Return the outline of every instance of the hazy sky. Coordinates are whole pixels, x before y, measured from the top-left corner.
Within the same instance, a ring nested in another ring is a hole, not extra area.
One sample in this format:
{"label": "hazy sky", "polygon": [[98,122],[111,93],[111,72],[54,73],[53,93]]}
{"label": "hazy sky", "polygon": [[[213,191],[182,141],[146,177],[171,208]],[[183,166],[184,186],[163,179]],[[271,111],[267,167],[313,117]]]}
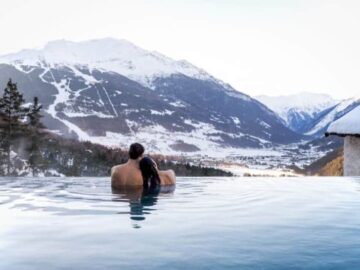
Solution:
{"label": "hazy sky", "polygon": [[258,94],[279,95],[295,93],[302,91],[328,93],[338,98],[345,98],[360,94],[360,1],[274,0],[169,0],[165,1],[157,0],[123,0],[2,0],[0,12],[1,37],[0,54],[14,52],[24,48],[42,47],[47,41],[58,39],[67,39],[75,41],[106,37],[124,38],[146,49],[155,50],[176,59],[185,59],[209,72],[216,77],[228,82],[237,89],[253,96]]}

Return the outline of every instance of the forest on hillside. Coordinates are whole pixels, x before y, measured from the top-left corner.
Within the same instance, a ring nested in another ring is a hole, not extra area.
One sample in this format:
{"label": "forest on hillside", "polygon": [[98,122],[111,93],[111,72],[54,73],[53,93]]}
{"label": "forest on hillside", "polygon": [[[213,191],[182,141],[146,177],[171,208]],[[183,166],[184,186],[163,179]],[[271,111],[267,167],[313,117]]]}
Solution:
{"label": "forest on hillside", "polygon": [[[7,84],[0,99],[0,175],[5,176],[109,176],[111,167],[124,162],[128,159],[127,151],[116,148],[109,148],[99,144],[95,144],[88,142],[83,142],[73,139],[64,138],[49,131],[42,123],[42,110],[41,101],[35,96],[32,103],[27,103],[24,99],[16,84],[10,79]],[[170,160],[169,157],[155,156],[154,158],[158,164],[160,169],[173,169],[178,176],[230,176],[233,174],[220,170],[207,167],[192,165],[188,163],[177,160]]]}

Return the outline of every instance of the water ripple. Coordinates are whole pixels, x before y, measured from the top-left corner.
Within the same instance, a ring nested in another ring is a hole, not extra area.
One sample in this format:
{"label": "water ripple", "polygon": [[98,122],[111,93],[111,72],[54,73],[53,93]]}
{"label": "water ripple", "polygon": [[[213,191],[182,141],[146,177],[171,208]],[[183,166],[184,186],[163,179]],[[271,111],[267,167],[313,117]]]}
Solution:
{"label": "water ripple", "polygon": [[[33,269],[47,269],[50,264],[55,269],[139,269],[143,264],[152,269],[355,269],[360,263],[360,178],[219,178],[179,178],[176,189],[164,189],[148,195],[140,190],[111,190],[109,178],[0,178],[0,214],[2,221],[0,228],[0,260],[0,269],[14,270],[25,269],[24,265],[34,265]],[[69,246],[73,252],[68,252]]]}

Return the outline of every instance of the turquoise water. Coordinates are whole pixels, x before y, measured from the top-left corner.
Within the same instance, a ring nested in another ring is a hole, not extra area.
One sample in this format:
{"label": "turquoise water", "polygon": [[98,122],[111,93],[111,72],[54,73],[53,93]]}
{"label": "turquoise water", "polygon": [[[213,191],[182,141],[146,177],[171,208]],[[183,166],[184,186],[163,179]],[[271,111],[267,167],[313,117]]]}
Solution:
{"label": "turquoise water", "polygon": [[107,178],[53,178],[37,179],[15,178],[0,178],[0,270],[46,269],[278,269],[360,269],[360,179],[346,178],[179,178],[176,190],[162,190],[159,194],[143,195],[138,192],[112,192]]}

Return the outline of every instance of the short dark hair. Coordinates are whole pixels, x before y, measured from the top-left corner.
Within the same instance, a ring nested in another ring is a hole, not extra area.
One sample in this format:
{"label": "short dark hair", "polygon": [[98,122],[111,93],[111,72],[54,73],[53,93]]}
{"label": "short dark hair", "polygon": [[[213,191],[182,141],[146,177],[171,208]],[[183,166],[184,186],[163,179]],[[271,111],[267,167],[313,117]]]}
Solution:
{"label": "short dark hair", "polygon": [[141,156],[142,156],[145,150],[143,146],[139,143],[134,143],[130,145],[129,152],[128,151],[130,159],[137,159]]}

